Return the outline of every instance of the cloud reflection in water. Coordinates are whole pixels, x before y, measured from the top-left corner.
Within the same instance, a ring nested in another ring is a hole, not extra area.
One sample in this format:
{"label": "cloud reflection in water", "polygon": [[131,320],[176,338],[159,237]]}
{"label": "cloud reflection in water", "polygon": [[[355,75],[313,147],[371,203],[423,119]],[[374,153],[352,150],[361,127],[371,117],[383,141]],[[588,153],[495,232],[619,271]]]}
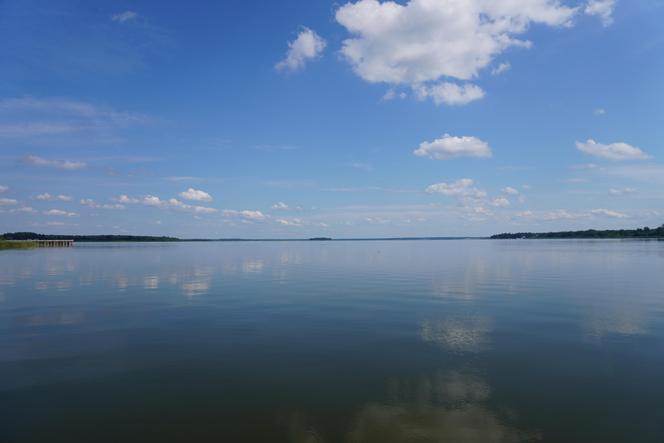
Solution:
{"label": "cloud reflection in water", "polygon": [[420,330],[420,336],[423,341],[441,346],[451,351],[466,352],[480,352],[488,343],[488,334],[492,331],[493,323],[489,317],[483,316],[470,316],[468,317],[453,317],[440,320],[426,320],[422,322]]}

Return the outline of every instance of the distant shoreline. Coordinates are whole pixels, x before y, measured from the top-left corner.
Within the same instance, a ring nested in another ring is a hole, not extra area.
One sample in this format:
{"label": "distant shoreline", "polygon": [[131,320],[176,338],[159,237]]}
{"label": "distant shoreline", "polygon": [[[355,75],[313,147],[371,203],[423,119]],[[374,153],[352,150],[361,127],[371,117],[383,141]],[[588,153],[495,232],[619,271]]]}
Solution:
{"label": "distant shoreline", "polygon": [[319,242],[324,241],[411,241],[434,240],[487,240],[546,239],[655,239],[664,240],[664,225],[657,228],[651,228],[647,227],[629,230],[594,230],[549,232],[537,233],[529,232],[496,234],[488,237],[484,236],[432,236],[410,237],[386,237],[338,238],[324,237],[302,238],[220,238],[216,239],[194,238],[184,239],[168,236],[120,235],[60,235],[42,234],[31,232],[21,232],[7,233],[0,235],[0,241],[9,247],[9,243],[13,243],[12,247],[17,247],[16,243],[26,242],[33,240],[73,240],[80,243],[93,242],[260,242],[313,241]]}
{"label": "distant shoreline", "polygon": [[580,231],[568,231],[537,233],[528,232],[516,233],[506,233],[494,235],[488,238],[496,240],[497,239],[664,239],[664,225],[657,228],[651,228],[647,227],[628,230],[594,230],[592,229]]}
{"label": "distant shoreline", "polygon": [[247,238],[220,238],[216,239],[194,238],[181,238],[166,236],[104,235],[59,235],[43,234],[28,232],[17,232],[13,233],[7,233],[0,235],[0,241],[11,242],[38,240],[73,240],[76,242],[246,242],[269,241],[273,242],[286,241],[313,241],[317,242],[326,241],[395,241],[418,240],[452,240],[475,239],[486,239],[489,237],[480,237],[462,236],[458,237],[448,236],[398,237],[374,238],[336,238],[324,237],[302,238],[259,238],[255,239]]}

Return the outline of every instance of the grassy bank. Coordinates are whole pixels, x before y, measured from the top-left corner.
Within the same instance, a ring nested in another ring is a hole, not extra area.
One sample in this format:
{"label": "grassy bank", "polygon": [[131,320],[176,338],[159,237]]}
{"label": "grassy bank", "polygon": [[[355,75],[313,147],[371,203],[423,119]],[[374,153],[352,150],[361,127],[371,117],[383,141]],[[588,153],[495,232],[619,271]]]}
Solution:
{"label": "grassy bank", "polygon": [[21,249],[26,249],[35,248],[37,245],[37,243],[33,241],[22,241],[4,240],[0,240],[0,250]]}

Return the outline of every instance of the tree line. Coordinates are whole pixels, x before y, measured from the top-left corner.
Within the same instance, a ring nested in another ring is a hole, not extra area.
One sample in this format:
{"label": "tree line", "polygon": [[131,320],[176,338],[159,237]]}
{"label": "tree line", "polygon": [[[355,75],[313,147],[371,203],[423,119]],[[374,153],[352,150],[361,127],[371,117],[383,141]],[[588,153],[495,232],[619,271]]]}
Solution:
{"label": "tree line", "polygon": [[539,233],[526,232],[520,233],[504,233],[491,236],[490,239],[568,239],[572,238],[595,239],[602,239],[645,238],[664,238],[664,225],[657,228],[653,228],[645,227],[636,229],[606,230],[596,230],[592,229],[579,231],[567,231]]}
{"label": "tree line", "polygon": [[125,235],[50,235],[31,232],[16,232],[12,233],[6,233],[0,236],[0,240],[73,240],[76,242],[158,242],[181,241],[178,238],[165,236],[147,236]]}

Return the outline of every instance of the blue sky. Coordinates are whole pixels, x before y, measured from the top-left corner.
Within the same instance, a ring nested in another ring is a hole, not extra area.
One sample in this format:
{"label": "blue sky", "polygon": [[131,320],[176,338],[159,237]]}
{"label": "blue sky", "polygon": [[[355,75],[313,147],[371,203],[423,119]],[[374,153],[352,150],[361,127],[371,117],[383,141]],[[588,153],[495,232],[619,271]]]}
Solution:
{"label": "blue sky", "polygon": [[2,0],[0,12],[0,231],[34,231],[50,233],[116,233],[174,235],[185,237],[347,237],[481,235],[507,231],[658,226],[664,222],[664,26],[664,0],[416,0],[396,2],[260,1],[215,2]]}

